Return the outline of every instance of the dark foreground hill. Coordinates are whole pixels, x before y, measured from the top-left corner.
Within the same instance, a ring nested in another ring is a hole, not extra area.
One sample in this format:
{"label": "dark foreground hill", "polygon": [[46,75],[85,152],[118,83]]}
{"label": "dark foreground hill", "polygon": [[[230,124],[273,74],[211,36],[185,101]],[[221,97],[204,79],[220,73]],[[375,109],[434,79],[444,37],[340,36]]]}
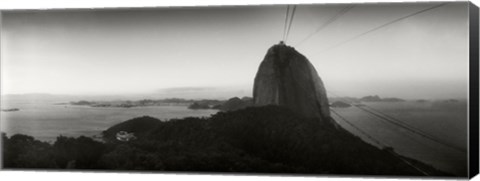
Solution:
{"label": "dark foreground hill", "polygon": [[[286,108],[274,106],[267,106],[244,109],[225,113],[218,113],[210,118],[189,118],[173,120],[165,122],[149,117],[136,118],[114,126],[104,132],[106,139],[104,143],[98,142],[86,137],[74,138],[59,137],[53,145],[37,141],[30,137],[22,135],[15,135],[9,138],[4,135],[4,168],[48,168],[142,170],[177,171],[237,172],[254,173],[286,173],[321,174],[387,175],[418,176],[425,175],[417,169],[420,169],[432,176],[449,176],[449,175],[417,161],[394,154],[387,149],[382,150],[368,144],[344,130],[336,128],[332,123],[315,119],[304,118]],[[128,142],[117,141],[113,135],[120,130],[134,133],[138,138]]]}

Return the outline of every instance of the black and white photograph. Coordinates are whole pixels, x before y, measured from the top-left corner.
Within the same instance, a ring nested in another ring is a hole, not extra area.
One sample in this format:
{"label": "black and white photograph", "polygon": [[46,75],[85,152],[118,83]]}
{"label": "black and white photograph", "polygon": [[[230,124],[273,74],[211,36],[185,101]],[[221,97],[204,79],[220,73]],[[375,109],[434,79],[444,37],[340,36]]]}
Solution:
{"label": "black and white photograph", "polygon": [[[478,128],[478,77],[471,77],[471,11],[479,9],[469,1],[449,2],[274,4],[270,5],[225,5],[170,7],[7,10],[1,11],[1,85],[0,94],[1,168],[5,170],[76,171],[144,173],[187,173],[320,176],[355,176],[465,179],[472,175],[469,162],[471,113],[476,111]],[[477,80],[476,109],[471,109],[471,79]],[[478,65],[478,35],[476,60]]]}

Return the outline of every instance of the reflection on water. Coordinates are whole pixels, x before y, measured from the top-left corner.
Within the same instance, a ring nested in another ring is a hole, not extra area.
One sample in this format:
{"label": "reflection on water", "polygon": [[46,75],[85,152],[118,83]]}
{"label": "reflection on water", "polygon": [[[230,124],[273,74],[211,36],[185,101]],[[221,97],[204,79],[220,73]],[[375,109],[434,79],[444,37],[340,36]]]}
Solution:
{"label": "reflection on water", "polygon": [[[420,160],[437,168],[457,175],[464,176],[467,174],[467,153],[438,143],[434,141],[430,140],[383,120],[356,107],[350,107],[348,108],[332,108],[342,116],[373,137],[385,145],[393,147],[396,152],[402,155]],[[383,102],[379,103],[364,103],[368,106],[373,108],[378,111],[391,116],[413,127],[423,131],[443,142],[467,150],[467,102]],[[374,145],[379,146],[337,117],[333,115],[335,120],[343,127],[368,142]]]}

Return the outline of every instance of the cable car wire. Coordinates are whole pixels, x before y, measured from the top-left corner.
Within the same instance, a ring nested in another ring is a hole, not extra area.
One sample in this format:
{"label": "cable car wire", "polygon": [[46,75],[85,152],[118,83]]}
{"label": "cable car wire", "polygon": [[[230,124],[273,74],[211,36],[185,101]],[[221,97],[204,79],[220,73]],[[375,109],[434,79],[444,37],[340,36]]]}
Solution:
{"label": "cable car wire", "polygon": [[301,45],[309,39],[311,38],[316,34],[327,27],[327,26],[331,24],[342,16],[355,7],[355,5],[351,5],[343,8],[339,11],[333,16],[329,19],[323,24],[320,26],[313,32],[303,39],[298,43],[294,46],[298,46],[297,47]]}
{"label": "cable car wire", "polygon": [[322,51],[324,51],[329,50],[337,47],[352,41],[357,39],[368,34],[398,22],[402,20],[431,10],[441,7],[449,3],[442,3],[437,5],[436,5],[410,14],[396,19],[392,21],[388,22],[374,28],[362,33],[355,36],[339,43],[332,46]]}

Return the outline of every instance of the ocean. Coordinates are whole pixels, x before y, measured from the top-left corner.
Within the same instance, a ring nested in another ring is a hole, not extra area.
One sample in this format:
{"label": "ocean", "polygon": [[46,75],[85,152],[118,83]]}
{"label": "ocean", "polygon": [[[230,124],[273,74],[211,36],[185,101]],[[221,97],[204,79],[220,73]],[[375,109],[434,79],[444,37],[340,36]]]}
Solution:
{"label": "ocean", "polygon": [[[467,150],[467,137],[468,133],[467,114],[467,105],[465,101],[450,102],[434,101],[425,102],[408,101],[404,102],[389,102],[363,103],[366,105],[384,114],[392,117],[428,134],[443,143],[454,146],[456,148],[449,147],[385,121],[356,107],[342,108],[331,108],[358,128],[353,127],[334,114],[331,115],[342,127],[366,141],[380,148],[384,146],[392,147],[398,154],[419,160],[438,169],[464,177],[467,173],[467,153],[460,150]],[[7,133],[8,136],[18,133],[30,135],[41,141],[54,142],[58,135],[77,137],[82,135],[87,136],[99,135],[103,131],[114,125],[133,118],[148,115],[166,122],[170,119],[188,117],[207,117],[218,112],[214,110],[192,110],[184,106],[167,106],[135,107],[127,108],[76,106],[57,104],[68,102],[68,100],[15,98],[17,99],[2,99],[2,109],[13,108],[19,108],[19,111],[7,112],[1,112],[1,131]],[[383,145],[379,145],[364,134],[358,131],[357,128],[379,141]]]}
{"label": "ocean", "polygon": [[[374,115],[355,107],[343,108],[331,108],[347,120],[355,125],[358,129],[351,126],[334,114],[332,114],[333,118],[344,128],[366,141],[380,148],[387,146],[393,148],[396,153],[405,156],[419,160],[440,170],[460,176],[466,176],[468,168],[467,161],[467,142],[468,140],[467,105],[466,101],[451,102],[447,101],[421,102],[411,101],[404,102],[380,102],[362,103],[368,106],[379,112],[389,116],[422,132],[430,136],[433,140],[381,119]],[[359,129],[375,139],[376,141],[372,141],[369,137],[357,130]],[[378,145],[377,141],[381,143],[383,145]]]}
{"label": "ocean", "polygon": [[189,109],[185,106],[162,106],[140,107],[123,108],[117,107],[98,107],[65,105],[60,105],[57,103],[65,103],[59,100],[43,100],[17,99],[2,102],[2,109],[9,108],[19,108],[19,111],[9,112],[1,112],[1,131],[7,133],[8,136],[19,133],[30,135],[41,141],[53,142],[58,135],[77,137],[82,135],[87,136],[99,135],[103,131],[114,125],[133,118],[144,116],[149,116],[157,118],[163,121],[168,121],[169,119],[189,117],[207,117],[217,112],[217,110],[193,110]]}

